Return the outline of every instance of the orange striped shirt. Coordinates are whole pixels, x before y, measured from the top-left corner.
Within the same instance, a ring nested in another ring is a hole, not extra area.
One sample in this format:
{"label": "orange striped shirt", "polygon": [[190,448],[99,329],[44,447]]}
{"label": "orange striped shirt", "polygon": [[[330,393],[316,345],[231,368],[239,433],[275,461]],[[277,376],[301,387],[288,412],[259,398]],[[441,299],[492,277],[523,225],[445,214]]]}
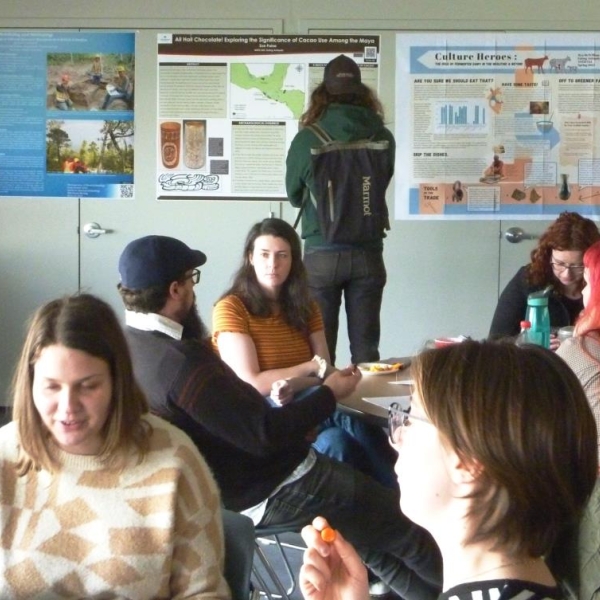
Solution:
{"label": "orange striped shirt", "polygon": [[309,335],[324,328],[320,311],[316,302],[311,300],[311,314],[308,325],[309,333],[305,334],[285,322],[280,315],[265,317],[257,317],[250,314],[241,300],[236,295],[230,295],[218,301],[213,310],[213,345],[218,352],[217,341],[220,332],[230,332],[248,334],[252,339],[256,349],[260,371],[291,367],[310,360],[315,356],[310,345]]}

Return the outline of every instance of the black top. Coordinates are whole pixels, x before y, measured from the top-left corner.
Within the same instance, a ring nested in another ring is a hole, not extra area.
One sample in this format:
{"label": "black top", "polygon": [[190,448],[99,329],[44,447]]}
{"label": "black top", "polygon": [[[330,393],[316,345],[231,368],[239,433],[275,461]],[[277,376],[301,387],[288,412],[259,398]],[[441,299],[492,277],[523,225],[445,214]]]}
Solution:
{"label": "black top", "polygon": [[185,431],[195,443],[211,468],[221,490],[224,507],[236,511],[245,510],[263,501],[306,458],[311,444],[306,438],[310,431],[334,412],[337,403],[330,388],[322,386],[301,402],[291,403],[281,407],[273,407],[254,387],[240,379],[214,352],[210,345],[191,340],[176,340],[162,333],[126,327],[125,331],[131,351],[135,377],[148,398],[152,411]]}
{"label": "black top", "polygon": [[[527,307],[527,299],[530,293],[539,291],[544,288],[530,285],[527,280],[527,265],[520,269],[506,286],[499,298],[492,322],[489,334],[489,338],[498,338],[518,335],[520,328],[520,321],[525,319]],[[554,292],[550,295],[548,304],[551,327],[556,328],[573,325],[583,308],[583,302],[582,297],[576,300],[568,298],[558,292]]]}
{"label": "black top", "polygon": [[438,598],[438,600],[558,600],[563,600],[564,596],[557,587],[550,587],[534,583],[517,580],[505,579],[501,580],[479,581],[458,585],[444,592]]}

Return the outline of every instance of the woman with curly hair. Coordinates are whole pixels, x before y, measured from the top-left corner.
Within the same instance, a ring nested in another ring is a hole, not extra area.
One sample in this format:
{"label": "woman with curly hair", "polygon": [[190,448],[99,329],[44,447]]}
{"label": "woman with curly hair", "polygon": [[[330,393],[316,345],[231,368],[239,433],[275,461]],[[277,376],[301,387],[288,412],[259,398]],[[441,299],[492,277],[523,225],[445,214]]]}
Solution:
{"label": "woman with curly hair", "polygon": [[[213,342],[221,357],[238,375],[278,406],[300,400],[322,385],[325,378],[337,369],[331,365],[319,306],[310,296],[301,255],[300,239],[291,225],[282,219],[268,218],[253,225],[246,238],[241,266],[234,277],[232,286],[216,303],[213,312]],[[340,411],[336,412],[320,425],[314,446],[321,453],[351,465],[389,487],[397,489],[393,467],[394,457],[382,429]]]}
{"label": "woman with curly hair", "polygon": [[[552,329],[573,325],[583,308],[582,289],[584,285],[583,276],[583,254],[593,244],[600,239],[600,233],[594,222],[574,212],[563,212],[542,235],[537,246],[531,253],[531,261],[528,265],[521,267],[502,292],[499,298],[492,322],[489,335],[493,338],[516,336],[519,332],[520,321],[525,318],[528,295],[552,285],[553,289],[549,299],[549,310]],[[554,334],[551,338],[551,348],[556,349],[560,343]]]}
{"label": "woman with curly hair", "polygon": [[387,275],[383,257],[383,240],[386,235],[382,228],[380,238],[370,241],[350,244],[328,243],[322,235],[315,205],[309,199],[310,195],[316,197],[315,184],[313,179],[311,149],[323,145],[310,126],[317,123],[335,141],[346,142],[367,139],[388,143],[389,172],[386,184],[392,179],[395,155],[395,141],[392,133],[384,125],[384,112],[376,93],[362,82],[360,67],[350,58],[341,54],[326,65],[323,80],[312,92],[308,108],[300,120],[300,130],[291,142],[286,161],[286,188],[289,201],[295,207],[305,206],[302,213],[302,237],[304,241],[304,262],[308,275],[308,285],[321,310],[325,328],[325,335],[332,363],[335,364],[340,308],[343,295],[346,313],[351,360],[354,364],[379,360],[380,324],[380,312]]}

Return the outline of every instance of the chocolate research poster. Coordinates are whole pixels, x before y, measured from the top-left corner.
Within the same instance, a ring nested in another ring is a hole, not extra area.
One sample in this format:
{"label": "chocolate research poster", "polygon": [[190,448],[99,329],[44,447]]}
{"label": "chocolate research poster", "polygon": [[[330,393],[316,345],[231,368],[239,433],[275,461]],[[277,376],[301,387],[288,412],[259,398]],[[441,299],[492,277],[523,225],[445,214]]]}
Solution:
{"label": "chocolate research poster", "polygon": [[265,200],[285,198],[285,160],[289,146],[298,129],[298,122],[307,105],[311,91],[322,81],[325,64],[340,54],[350,56],[358,63],[364,83],[378,91],[380,55],[380,36],[340,35],[212,35],[189,33],[163,33],[158,35],[158,118],[156,135],[157,145],[157,195],[159,199],[179,198],[190,199],[236,199]]}

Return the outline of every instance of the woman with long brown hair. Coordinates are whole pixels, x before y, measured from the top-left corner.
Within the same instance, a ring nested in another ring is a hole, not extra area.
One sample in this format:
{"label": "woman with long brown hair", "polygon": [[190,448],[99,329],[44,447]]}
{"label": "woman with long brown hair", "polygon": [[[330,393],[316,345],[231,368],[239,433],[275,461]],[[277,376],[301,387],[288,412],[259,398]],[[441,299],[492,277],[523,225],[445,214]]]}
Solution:
{"label": "woman with long brown hair", "polygon": [[303,207],[301,236],[304,240],[304,261],[307,271],[310,291],[318,303],[323,317],[326,339],[332,364],[336,363],[336,351],[340,308],[343,295],[346,314],[352,364],[379,360],[380,322],[380,311],[387,275],[383,258],[383,241],[385,234],[383,227],[378,238],[367,241],[344,244],[327,242],[320,227],[315,205],[309,199],[316,196],[316,187],[312,171],[311,149],[323,145],[318,136],[309,126],[316,124],[335,141],[344,142],[368,139],[389,144],[386,151],[389,167],[384,188],[392,178],[394,168],[395,142],[393,135],[384,125],[383,108],[374,91],[362,82],[360,67],[350,58],[342,54],[326,64],[323,81],[312,92],[309,105],[300,122],[301,128],[291,143],[286,162],[286,188],[289,201],[295,207]]}

